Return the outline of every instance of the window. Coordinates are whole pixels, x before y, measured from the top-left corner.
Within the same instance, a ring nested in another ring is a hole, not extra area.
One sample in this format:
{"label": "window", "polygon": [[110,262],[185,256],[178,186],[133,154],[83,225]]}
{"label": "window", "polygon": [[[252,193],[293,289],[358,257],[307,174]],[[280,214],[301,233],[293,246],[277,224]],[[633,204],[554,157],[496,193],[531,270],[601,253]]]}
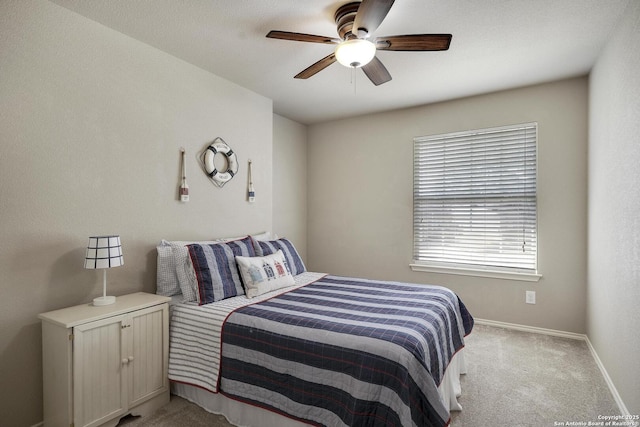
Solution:
{"label": "window", "polygon": [[537,267],[537,195],[536,186],[537,164],[537,123],[414,138],[414,244],[412,269],[417,270],[518,278],[525,280],[538,280]]}

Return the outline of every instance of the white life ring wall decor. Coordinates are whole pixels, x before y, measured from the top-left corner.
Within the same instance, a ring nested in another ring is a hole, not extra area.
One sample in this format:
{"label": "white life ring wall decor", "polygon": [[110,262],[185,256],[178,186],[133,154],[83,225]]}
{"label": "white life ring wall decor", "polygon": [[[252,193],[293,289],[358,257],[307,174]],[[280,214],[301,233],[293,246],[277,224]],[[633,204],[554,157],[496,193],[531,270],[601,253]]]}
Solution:
{"label": "white life ring wall decor", "polygon": [[[217,186],[221,188],[237,174],[238,168],[238,164],[237,157],[235,153],[224,140],[218,137],[205,149],[201,156],[204,171],[207,175]],[[219,153],[225,157],[226,166],[224,170],[217,170],[215,162],[215,156]]]}

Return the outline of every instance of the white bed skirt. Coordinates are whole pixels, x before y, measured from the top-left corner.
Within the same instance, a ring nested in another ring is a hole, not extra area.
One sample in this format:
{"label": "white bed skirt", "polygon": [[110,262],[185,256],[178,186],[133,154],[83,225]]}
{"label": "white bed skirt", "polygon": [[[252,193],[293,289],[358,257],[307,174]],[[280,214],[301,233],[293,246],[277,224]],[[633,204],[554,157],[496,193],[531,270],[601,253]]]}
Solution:
{"label": "white bed skirt", "polygon": [[460,375],[467,373],[464,355],[464,347],[453,357],[446,371],[442,381],[438,389],[439,393],[444,404],[450,410],[461,411],[462,408],[456,399],[461,395]]}
{"label": "white bed skirt", "polygon": [[[241,427],[299,427],[309,425],[301,422],[262,408],[237,401],[218,393],[212,393],[201,388],[184,384],[171,382],[171,392],[196,404],[209,412],[223,415],[231,424]],[[446,371],[442,382],[438,390],[445,406],[452,410],[462,410],[457,400],[461,394],[460,375],[466,373],[466,367],[463,354],[464,350],[460,350],[452,359]]]}

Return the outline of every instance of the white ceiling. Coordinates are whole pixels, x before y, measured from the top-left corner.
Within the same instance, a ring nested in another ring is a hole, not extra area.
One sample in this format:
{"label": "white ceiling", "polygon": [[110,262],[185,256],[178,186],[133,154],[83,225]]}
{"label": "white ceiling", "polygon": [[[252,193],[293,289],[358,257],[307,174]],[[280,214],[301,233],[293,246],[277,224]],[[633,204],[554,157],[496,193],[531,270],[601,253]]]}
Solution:
{"label": "white ceiling", "polygon": [[424,104],[587,74],[630,0],[397,0],[375,34],[383,36],[390,35],[430,33],[449,33],[453,35],[450,50],[441,52],[377,52],[391,74],[394,80],[377,87],[371,84],[361,70],[356,71],[354,83],[351,70],[336,63],[307,80],[293,79],[294,75],[331,52],[334,46],[269,39],[265,37],[269,30],[281,30],[335,37],[337,33],[333,15],[337,7],[349,1],[311,0],[50,0],[82,15],[272,99],[276,113],[305,124],[315,123],[337,118]]}

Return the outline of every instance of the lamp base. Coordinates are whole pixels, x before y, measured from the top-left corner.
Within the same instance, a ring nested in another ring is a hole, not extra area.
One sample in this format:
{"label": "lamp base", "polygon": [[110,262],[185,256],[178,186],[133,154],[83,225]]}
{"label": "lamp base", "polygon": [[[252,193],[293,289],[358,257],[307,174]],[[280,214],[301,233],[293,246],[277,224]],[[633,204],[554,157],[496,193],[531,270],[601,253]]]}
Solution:
{"label": "lamp base", "polygon": [[116,296],[101,296],[103,297],[98,297],[93,299],[93,305],[96,306],[102,306],[114,304],[116,300]]}

